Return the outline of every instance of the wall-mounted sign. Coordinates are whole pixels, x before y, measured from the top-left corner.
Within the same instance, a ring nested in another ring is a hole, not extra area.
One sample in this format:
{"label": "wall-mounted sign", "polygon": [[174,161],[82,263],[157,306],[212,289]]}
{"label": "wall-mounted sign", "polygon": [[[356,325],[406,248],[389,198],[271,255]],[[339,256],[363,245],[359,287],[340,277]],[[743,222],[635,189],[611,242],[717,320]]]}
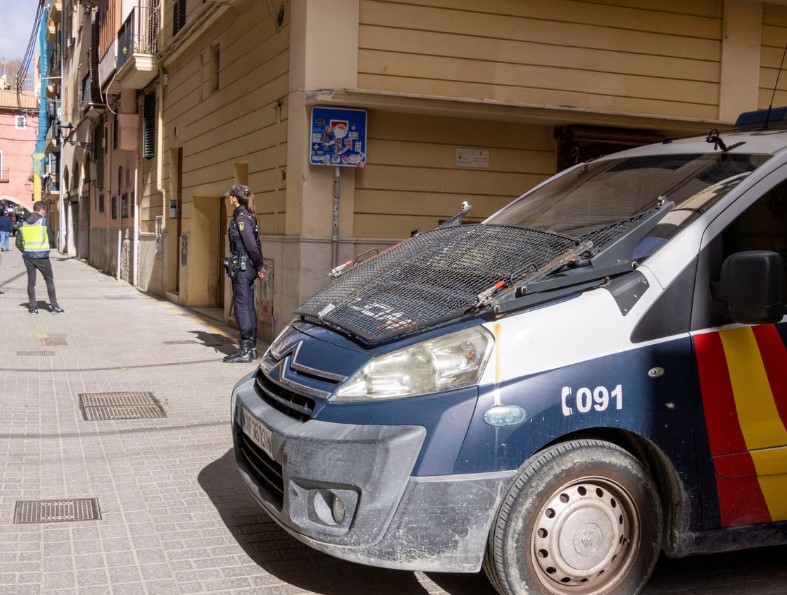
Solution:
{"label": "wall-mounted sign", "polygon": [[458,147],[456,150],[456,166],[459,167],[482,168],[489,168],[489,150],[485,149]]}
{"label": "wall-mounted sign", "polygon": [[364,167],[366,163],[366,136],[367,118],[366,111],[362,110],[339,108],[313,107],[311,116],[310,149],[310,164],[346,167]]}

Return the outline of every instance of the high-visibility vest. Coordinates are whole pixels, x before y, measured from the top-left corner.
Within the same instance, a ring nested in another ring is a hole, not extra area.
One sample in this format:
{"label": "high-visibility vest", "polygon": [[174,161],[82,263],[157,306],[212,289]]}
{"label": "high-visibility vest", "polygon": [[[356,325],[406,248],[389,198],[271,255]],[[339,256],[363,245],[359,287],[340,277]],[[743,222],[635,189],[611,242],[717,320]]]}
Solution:
{"label": "high-visibility vest", "polygon": [[24,244],[24,253],[30,253],[31,256],[47,256],[49,253],[50,245],[47,228],[45,224],[45,219],[41,218],[36,222],[32,224],[24,223],[17,232],[21,233]]}

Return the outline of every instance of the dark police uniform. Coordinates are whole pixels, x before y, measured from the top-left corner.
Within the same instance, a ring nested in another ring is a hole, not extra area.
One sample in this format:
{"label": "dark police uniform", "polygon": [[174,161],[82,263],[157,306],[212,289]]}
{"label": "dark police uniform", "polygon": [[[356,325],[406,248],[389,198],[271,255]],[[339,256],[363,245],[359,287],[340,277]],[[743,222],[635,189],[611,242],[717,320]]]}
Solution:
{"label": "dark police uniform", "polygon": [[244,206],[238,206],[234,211],[228,230],[228,234],[234,274],[232,278],[233,288],[233,305],[236,319],[240,332],[240,341],[256,341],[257,329],[257,317],[254,305],[254,285],[258,271],[263,268],[263,255],[259,237],[259,231],[257,223]]}

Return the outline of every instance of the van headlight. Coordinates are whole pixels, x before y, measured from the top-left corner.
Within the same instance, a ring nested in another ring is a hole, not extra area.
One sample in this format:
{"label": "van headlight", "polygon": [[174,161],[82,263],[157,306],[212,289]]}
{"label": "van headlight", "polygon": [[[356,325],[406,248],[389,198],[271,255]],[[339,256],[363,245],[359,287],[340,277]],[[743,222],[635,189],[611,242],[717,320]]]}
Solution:
{"label": "van headlight", "polygon": [[477,326],[440,337],[430,339],[375,358],[349,379],[336,393],[333,402],[341,402],[378,399],[400,398],[462,388],[477,384],[490,355],[494,341],[492,334],[482,327]]}

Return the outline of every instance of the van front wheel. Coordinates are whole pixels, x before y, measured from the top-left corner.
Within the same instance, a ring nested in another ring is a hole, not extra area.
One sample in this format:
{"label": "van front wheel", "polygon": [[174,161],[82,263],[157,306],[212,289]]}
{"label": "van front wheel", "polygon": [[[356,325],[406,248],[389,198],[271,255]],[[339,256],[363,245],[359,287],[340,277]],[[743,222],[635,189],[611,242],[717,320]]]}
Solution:
{"label": "van front wheel", "polygon": [[662,534],[662,513],[654,482],[639,461],[626,451],[614,444],[593,440],[576,440],[554,446],[536,455],[525,464],[503,502],[491,531],[483,568],[497,590],[504,595],[518,595],[527,593],[568,594],[636,593],[644,587],[654,567],[660,550]]}

